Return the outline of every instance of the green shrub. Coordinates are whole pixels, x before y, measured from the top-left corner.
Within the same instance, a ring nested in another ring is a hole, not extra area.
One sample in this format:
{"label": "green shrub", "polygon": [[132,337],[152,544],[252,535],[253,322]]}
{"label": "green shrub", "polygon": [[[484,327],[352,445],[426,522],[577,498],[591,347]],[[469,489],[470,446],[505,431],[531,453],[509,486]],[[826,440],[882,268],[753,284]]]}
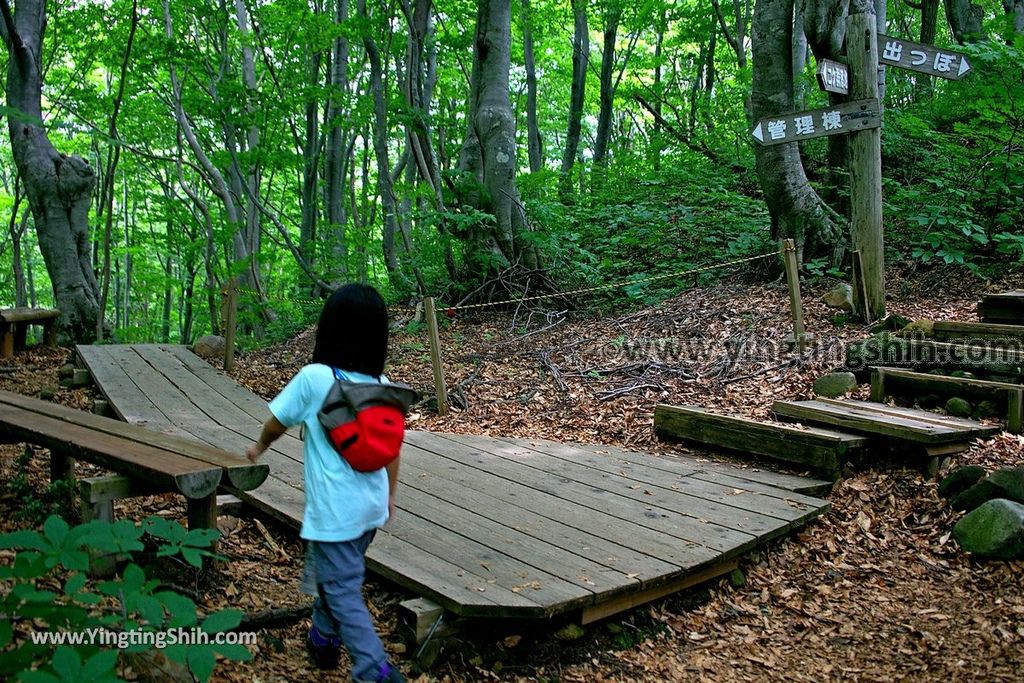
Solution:
{"label": "green shrub", "polygon": [[[129,557],[143,549],[142,537],[147,533],[162,542],[156,555],[166,557],[180,556],[191,565],[201,564],[204,557],[214,557],[208,548],[220,535],[214,530],[186,530],[180,525],[154,516],[137,525],[126,519],[113,522],[96,521],[70,528],[62,518],[51,515],[39,530],[23,530],[0,535],[0,549],[16,550],[12,565],[0,567],[0,580],[9,588],[0,600],[0,612],[6,616],[0,623],[0,677],[28,683],[55,683],[59,681],[116,681],[117,644],[86,637],[95,629],[118,634],[150,633],[147,643],[141,635],[124,651],[138,653],[159,648],[169,661],[185,665],[200,682],[210,679],[218,654],[241,662],[252,658],[246,647],[236,644],[184,644],[168,638],[161,648],[157,636],[173,629],[198,629],[210,635],[230,630],[239,625],[243,613],[235,609],[216,612],[199,621],[196,606],[188,597],[160,588],[159,582],[148,578],[140,566],[130,561],[114,580],[93,580],[88,577],[91,555],[116,554]],[[31,621],[32,630],[82,635],[59,644],[16,637],[15,624]]]}

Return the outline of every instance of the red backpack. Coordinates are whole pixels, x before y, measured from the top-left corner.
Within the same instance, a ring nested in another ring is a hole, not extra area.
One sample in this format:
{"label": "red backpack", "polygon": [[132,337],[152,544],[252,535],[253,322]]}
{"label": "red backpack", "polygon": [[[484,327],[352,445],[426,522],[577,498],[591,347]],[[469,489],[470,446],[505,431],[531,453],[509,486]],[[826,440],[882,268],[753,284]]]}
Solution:
{"label": "red backpack", "polygon": [[336,379],[318,414],[319,421],[336,451],[358,472],[371,472],[386,466],[398,457],[404,436],[405,418],[409,408],[418,398],[416,392],[407,386],[387,383],[357,383],[346,381],[336,372]]}

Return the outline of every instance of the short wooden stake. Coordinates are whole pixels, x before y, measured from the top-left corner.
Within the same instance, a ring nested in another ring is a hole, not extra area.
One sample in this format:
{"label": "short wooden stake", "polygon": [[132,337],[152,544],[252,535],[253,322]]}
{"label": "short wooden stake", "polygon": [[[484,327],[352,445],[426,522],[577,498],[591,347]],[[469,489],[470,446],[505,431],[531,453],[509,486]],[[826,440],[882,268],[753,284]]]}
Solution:
{"label": "short wooden stake", "polygon": [[787,281],[789,289],[793,326],[793,343],[797,353],[804,353],[806,342],[805,333],[796,249],[794,240],[787,239],[783,241],[783,252]]}
{"label": "short wooden stake", "polygon": [[1021,434],[1024,430],[1024,391],[1020,390],[1013,390],[1008,393],[1007,400],[1007,431],[1012,434]]}
{"label": "short wooden stake", "polygon": [[435,301],[433,297],[426,297],[423,302],[428,330],[431,359],[436,391],[438,414],[444,417],[448,412],[448,398],[441,354],[439,332]]}
{"label": "short wooden stake", "polygon": [[234,362],[235,343],[237,327],[238,289],[238,283],[236,278],[231,278],[228,283],[223,293],[224,299],[224,310],[225,346],[223,366],[225,371],[233,370]]}
{"label": "short wooden stake", "polygon": [[867,303],[869,301],[861,251],[856,249],[852,254],[853,278],[853,283],[858,286],[858,290],[854,294],[855,306],[857,311],[862,317],[864,322],[869,324],[875,321],[871,308]]}

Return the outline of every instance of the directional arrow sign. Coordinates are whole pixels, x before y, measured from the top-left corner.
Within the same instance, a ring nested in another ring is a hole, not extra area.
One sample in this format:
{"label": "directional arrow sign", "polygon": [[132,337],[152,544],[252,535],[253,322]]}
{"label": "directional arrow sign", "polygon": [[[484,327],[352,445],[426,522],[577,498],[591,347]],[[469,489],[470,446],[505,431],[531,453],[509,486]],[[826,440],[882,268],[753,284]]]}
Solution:
{"label": "directional arrow sign", "polygon": [[878,33],[879,61],[885,64],[951,80],[959,80],[972,68],[963,54],[933,46],[895,38]]}
{"label": "directional arrow sign", "polygon": [[757,122],[750,131],[755,140],[762,145],[773,145],[799,141],[814,138],[855,132],[880,127],[881,117],[879,102],[873,98],[844,103],[831,107],[772,117],[764,118]]}
{"label": "directional arrow sign", "polygon": [[847,66],[838,62],[826,59],[820,59],[818,63],[816,75],[820,88],[825,91],[840,94],[848,94],[849,90],[849,74]]}

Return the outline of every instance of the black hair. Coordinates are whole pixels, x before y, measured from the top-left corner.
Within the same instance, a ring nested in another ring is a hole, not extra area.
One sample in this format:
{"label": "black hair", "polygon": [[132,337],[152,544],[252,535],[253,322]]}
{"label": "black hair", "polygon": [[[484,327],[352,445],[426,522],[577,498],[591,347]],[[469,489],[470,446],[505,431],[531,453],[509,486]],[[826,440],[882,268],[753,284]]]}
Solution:
{"label": "black hair", "polygon": [[348,371],[357,372],[377,377],[382,374],[387,353],[389,330],[387,307],[382,297],[372,286],[354,283],[345,285],[332,293],[325,303],[318,323],[312,361]]}

